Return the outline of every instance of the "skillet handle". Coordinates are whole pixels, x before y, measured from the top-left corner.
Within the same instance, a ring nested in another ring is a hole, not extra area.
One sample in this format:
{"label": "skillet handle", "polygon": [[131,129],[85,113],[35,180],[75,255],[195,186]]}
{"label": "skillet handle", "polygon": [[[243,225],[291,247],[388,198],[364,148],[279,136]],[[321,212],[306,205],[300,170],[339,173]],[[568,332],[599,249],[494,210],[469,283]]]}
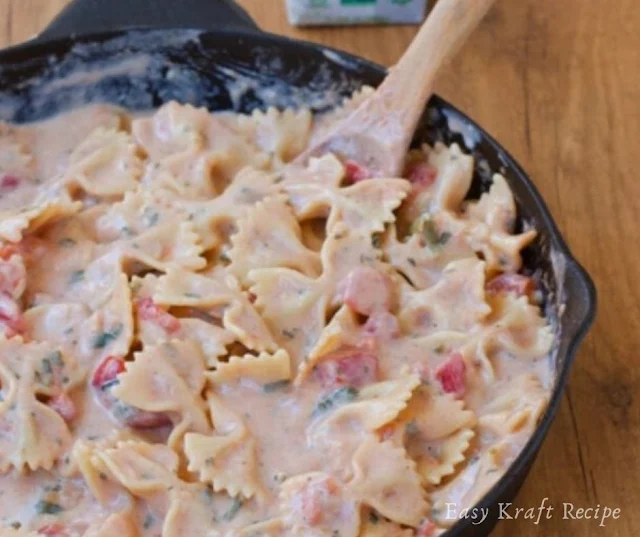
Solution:
{"label": "skillet handle", "polygon": [[73,0],[49,25],[36,39],[45,40],[96,33],[140,28],[151,29],[183,28],[209,30],[230,29],[259,32],[258,27],[245,10],[232,0]]}

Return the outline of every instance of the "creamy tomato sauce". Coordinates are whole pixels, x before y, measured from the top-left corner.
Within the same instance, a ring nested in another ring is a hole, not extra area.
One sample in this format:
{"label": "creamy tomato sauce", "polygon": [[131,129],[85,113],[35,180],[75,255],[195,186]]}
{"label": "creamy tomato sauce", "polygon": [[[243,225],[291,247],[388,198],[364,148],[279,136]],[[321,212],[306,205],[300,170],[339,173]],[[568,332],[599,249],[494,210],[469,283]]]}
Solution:
{"label": "creamy tomato sauce", "polygon": [[302,166],[290,163],[309,142],[358,103],[357,97],[344,109],[316,121],[307,110],[255,112],[252,116],[216,114],[171,102],[147,117],[104,106],[90,106],[27,126],[0,126],[0,535],[94,536],[305,536],[330,537],[439,535],[456,521],[447,519],[446,503],[471,508],[505,472],[529,438],[547,404],[552,374],[550,356],[554,335],[539,307],[535,281],[521,273],[520,251],[535,239],[535,231],[515,234],[516,208],[506,180],[495,174],[491,189],[478,200],[467,201],[474,161],[456,146],[425,146],[408,154],[404,178],[371,179],[362,165],[329,154]]}

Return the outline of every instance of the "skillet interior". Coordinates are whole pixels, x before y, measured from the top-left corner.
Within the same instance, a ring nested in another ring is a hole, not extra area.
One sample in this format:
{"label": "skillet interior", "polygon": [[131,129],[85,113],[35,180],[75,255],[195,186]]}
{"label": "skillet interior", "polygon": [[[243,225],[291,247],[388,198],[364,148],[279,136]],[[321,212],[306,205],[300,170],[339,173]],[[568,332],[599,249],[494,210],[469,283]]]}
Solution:
{"label": "skillet interior", "polygon": [[[107,102],[138,111],[155,108],[172,99],[218,110],[235,110],[244,113],[268,106],[311,106],[317,113],[330,109],[363,84],[378,85],[386,71],[379,66],[340,52],[271,35],[237,31],[141,30],[62,39],[20,46],[0,53],[0,119],[22,123],[42,119],[79,105],[91,102]],[[546,314],[555,321],[558,337],[555,353],[556,384],[549,407],[535,434],[508,472],[477,506],[490,509],[490,517],[479,527],[470,518],[458,522],[447,535],[451,537],[488,535],[498,514],[498,502],[511,501],[527,474],[559,404],[572,359],[595,314],[595,292],[591,280],[570,254],[539,194],[522,169],[491,137],[455,108],[440,98],[433,97],[416,136],[416,142],[457,142],[476,157],[476,167],[471,196],[476,197],[487,189],[492,171],[502,171],[516,196],[520,217],[518,226],[534,226],[540,233],[539,239],[525,251],[525,269],[536,275],[544,290]]]}

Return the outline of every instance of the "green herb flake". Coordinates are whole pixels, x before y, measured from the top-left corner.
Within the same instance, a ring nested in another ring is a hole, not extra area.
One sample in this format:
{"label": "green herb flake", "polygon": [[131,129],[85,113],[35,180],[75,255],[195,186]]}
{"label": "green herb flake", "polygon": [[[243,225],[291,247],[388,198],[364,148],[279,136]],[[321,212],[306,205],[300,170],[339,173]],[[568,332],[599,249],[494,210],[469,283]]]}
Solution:
{"label": "green herb flake", "polygon": [[451,238],[452,234],[448,232],[445,232],[441,233],[438,240],[439,244],[439,245],[443,246],[447,244]]}
{"label": "green herb flake", "polygon": [[427,219],[423,221],[422,230],[422,235],[427,245],[432,246],[437,246],[439,242],[439,235],[434,223],[431,220]]}
{"label": "green herb flake", "polygon": [[70,248],[76,245],[76,241],[75,240],[71,238],[67,237],[63,238],[58,241],[58,245],[63,248]]}
{"label": "green herb flake", "polygon": [[415,420],[411,420],[406,424],[405,429],[405,433],[409,436],[414,436],[419,434],[420,432]]}
{"label": "green herb flake", "polygon": [[185,292],[184,295],[185,297],[195,299],[199,299],[200,297],[201,296],[197,293],[191,292]]}
{"label": "green herb flake", "polygon": [[231,521],[237,514],[243,504],[242,500],[238,499],[239,498],[234,498],[233,502],[226,512],[221,516],[221,520],[227,522]]}
{"label": "green herb flake", "polygon": [[281,332],[282,336],[289,341],[295,339],[296,336],[299,330],[294,328],[295,329],[283,329]]}
{"label": "green herb flake", "polygon": [[155,226],[158,222],[160,218],[159,213],[150,207],[146,207],[143,212],[143,219],[147,227],[151,227]]}
{"label": "green herb flake", "polygon": [[283,483],[287,478],[286,474],[285,474],[282,472],[275,472],[273,476],[273,480],[277,483]]}
{"label": "green herb flake", "polygon": [[106,347],[114,341],[118,339],[121,334],[123,330],[123,324],[117,324],[112,329],[98,334],[94,339],[92,345],[93,349],[102,349]]}
{"label": "green herb flake", "polygon": [[133,231],[132,230],[129,226],[125,225],[120,230],[120,235],[124,237],[130,237],[134,235]]}
{"label": "green herb flake", "polygon": [[353,401],[358,396],[358,390],[350,386],[338,388],[322,397],[316,406],[316,408],[313,413],[313,417],[316,417],[334,408]]}
{"label": "green herb flake", "polygon": [[75,270],[70,274],[69,281],[69,285],[74,285],[84,280],[85,272],[84,270]]}
{"label": "green herb flake", "polygon": [[373,234],[371,238],[371,241],[372,247],[379,249],[382,245],[382,238],[380,234]]}
{"label": "green herb flake", "polygon": [[372,524],[376,524],[379,522],[379,518],[377,514],[373,511],[370,511],[368,517],[369,522]]}
{"label": "green herb flake", "polygon": [[35,506],[36,513],[40,514],[44,514],[55,515],[60,513],[64,509],[60,505],[55,503],[43,500],[40,500]]}
{"label": "green herb flake", "polygon": [[411,266],[416,267],[417,265],[417,264],[416,260],[412,257],[408,257],[407,260],[407,261]]}
{"label": "green herb flake", "polygon": [[155,522],[155,518],[151,513],[147,513],[143,522],[143,527],[144,529],[148,529],[152,527],[153,526]]}
{"label": "green herb flake", "polygon": [[289,380],[283,379],[285,380],[280,380],[263,385],[263,391],[266,393],[270,393],[286,389],[290,384]]}

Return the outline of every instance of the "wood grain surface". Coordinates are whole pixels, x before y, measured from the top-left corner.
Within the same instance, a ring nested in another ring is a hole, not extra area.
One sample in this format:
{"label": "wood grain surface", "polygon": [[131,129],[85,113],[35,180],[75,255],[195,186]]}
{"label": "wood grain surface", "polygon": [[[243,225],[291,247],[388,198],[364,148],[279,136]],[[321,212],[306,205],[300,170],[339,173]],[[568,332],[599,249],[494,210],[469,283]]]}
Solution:
{"label": "wood grain surface", "polygon": [[[635,537],[640,530],[640,286],[634,284],[640,262],[640,180],[636,152],[640,152],[640,11],[635,0],[600,2],[593,0],[500,0],[453,64],[446,68],[436,91],[473,117],[500,141],[532,175],[576,256],[594,277],[599,293],[599,311],[595,326],[586,339],[572,374],[569,391],[542,451],[514,507],[538,507],[545,497],[555,510],[550,521],[513,520],[502,522],[493,534],[497,537],[611,536]],[[292,29],[286,21],[282,0],[240,0],[263,29],[344,49],[390,66],[396,61],[415,33],[415,27],[385,27]],[[67,1],[63,0],[0,0],[0,47],[19,42],[39,32]],[[603,528],[597,520],[563,520],[564,502],[583,508],[602,506],[621,509],[619,520],[608,520]]]}

